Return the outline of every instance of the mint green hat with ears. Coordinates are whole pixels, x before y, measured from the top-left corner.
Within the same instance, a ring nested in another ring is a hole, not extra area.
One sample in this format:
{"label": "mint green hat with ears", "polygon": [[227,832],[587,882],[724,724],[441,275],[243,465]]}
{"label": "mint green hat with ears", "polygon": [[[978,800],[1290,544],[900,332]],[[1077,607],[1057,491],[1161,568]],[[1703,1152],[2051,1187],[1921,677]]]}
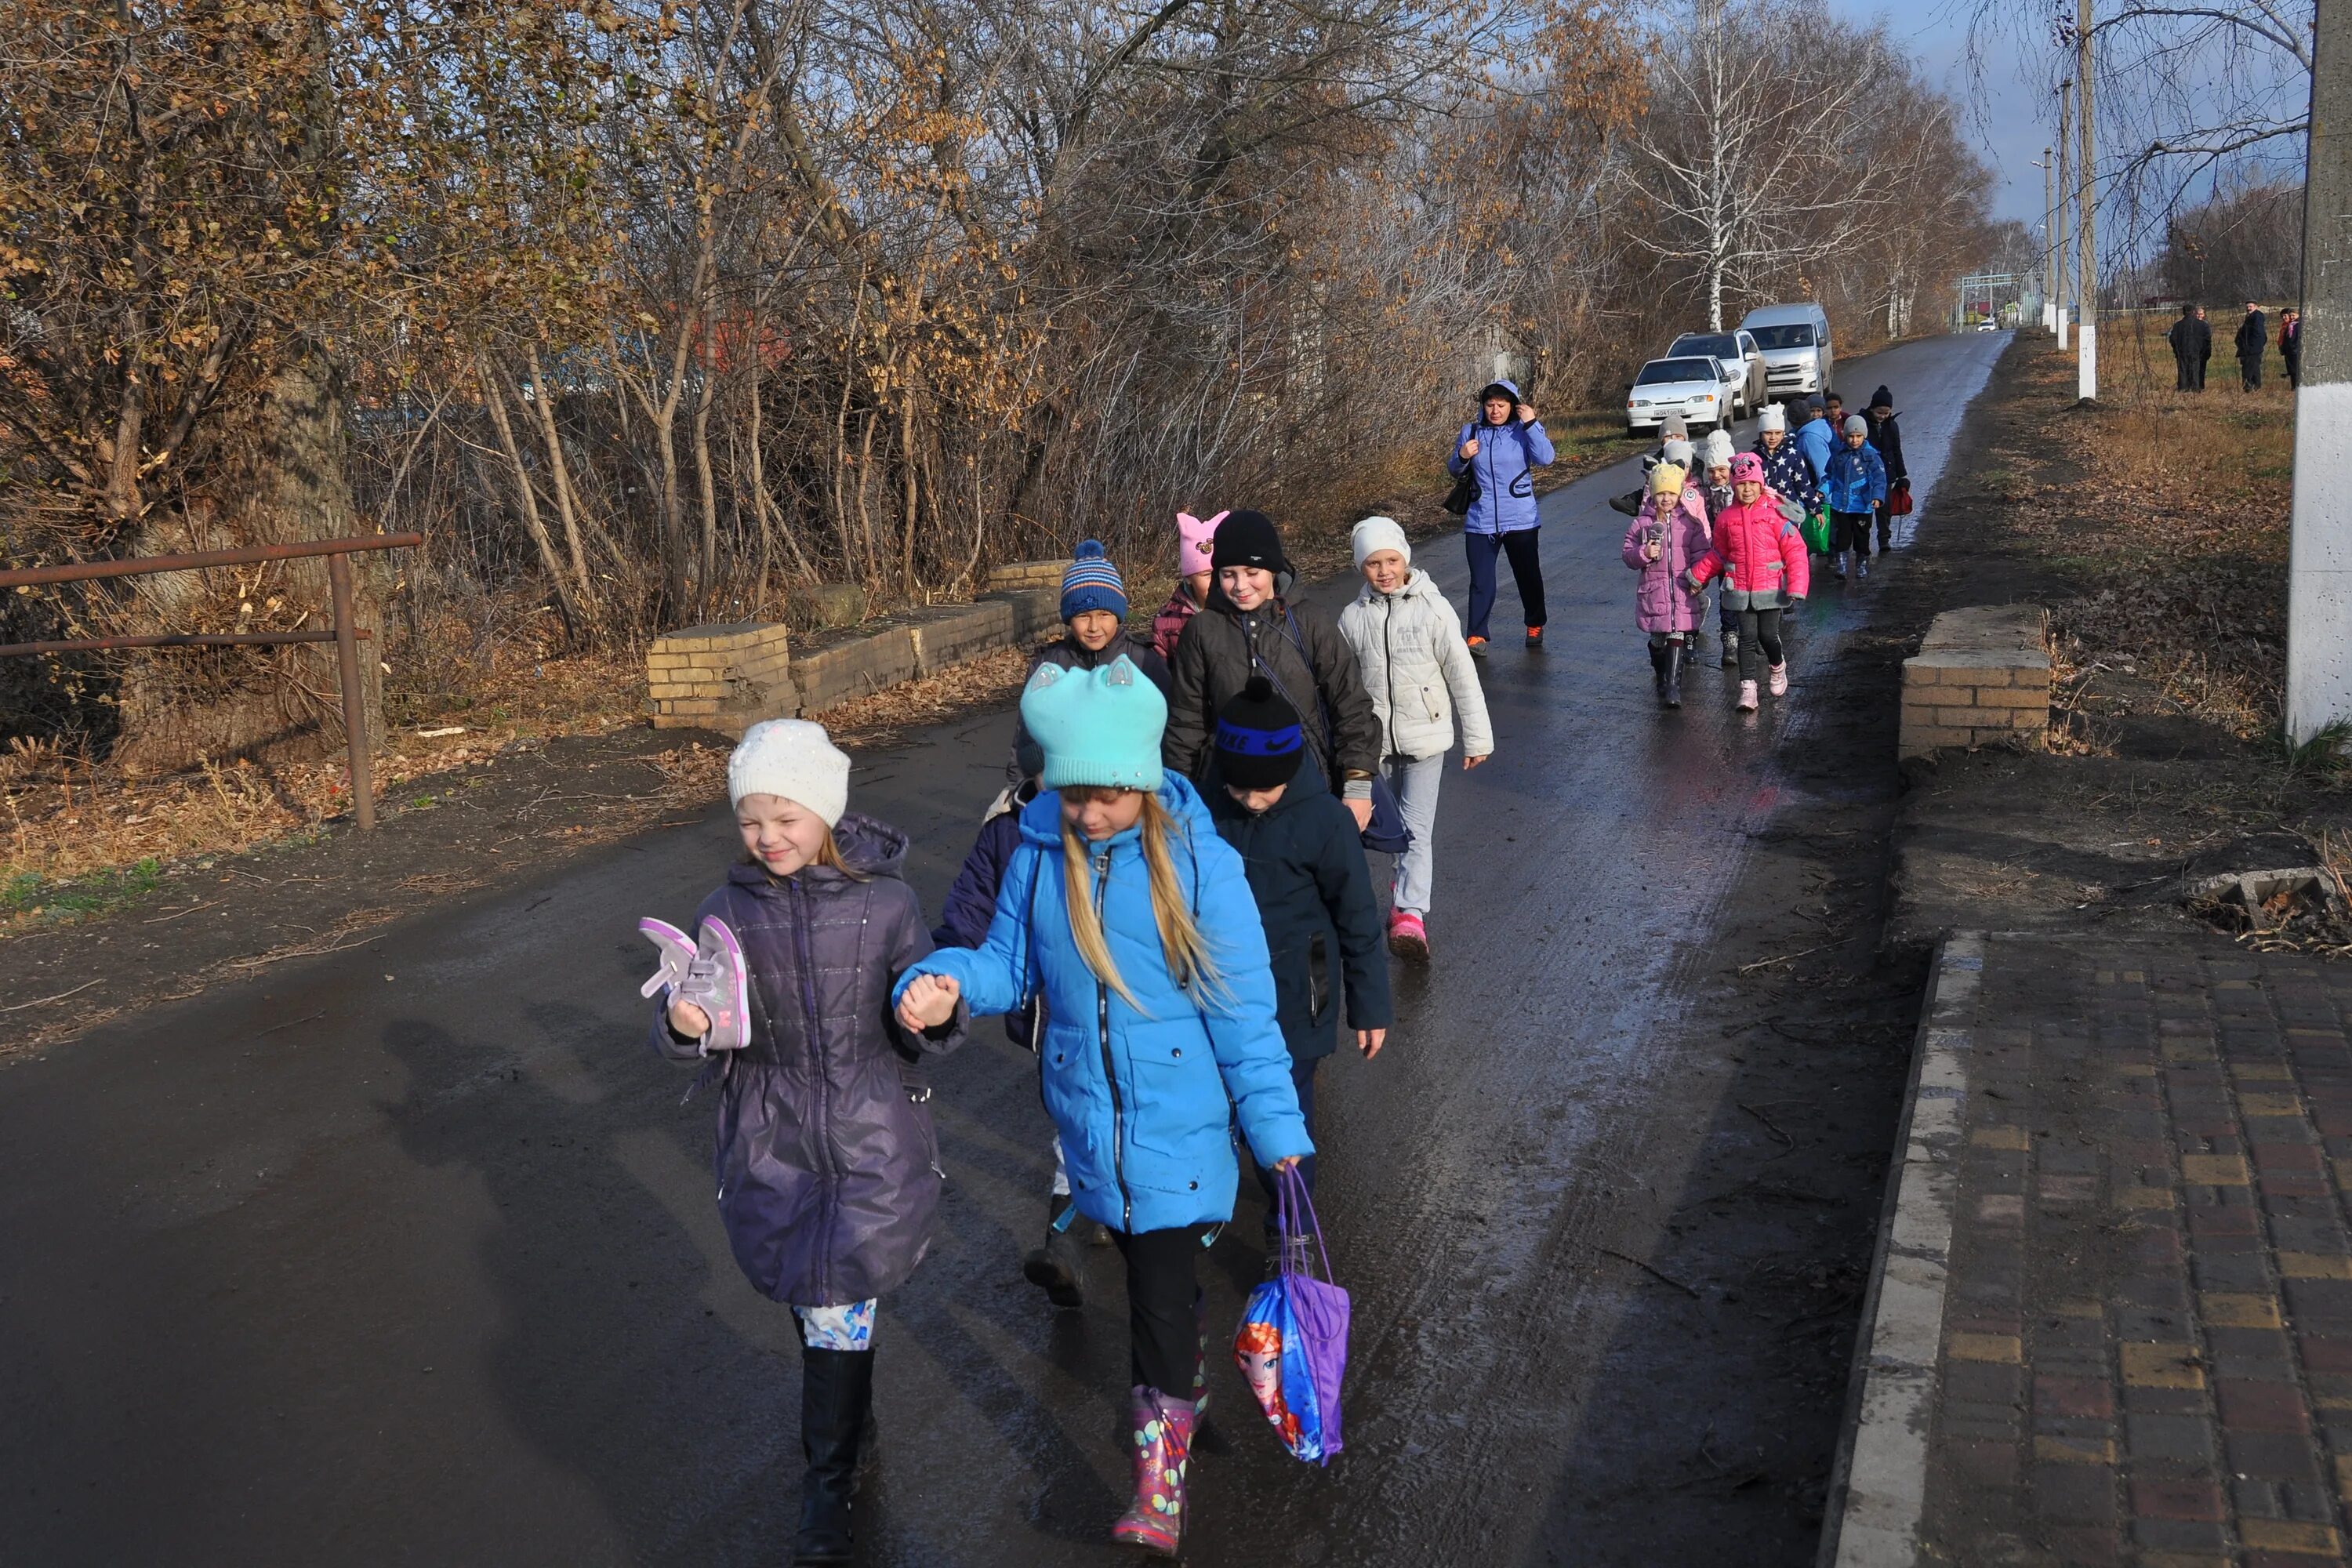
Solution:
{"label": "mint green hat with ears", "polygon": [[1050,791],[1074,785],[1157,791],[1162,781],[1160,745],[1169,710],[1163,695],[1124,655],[1108,666],[1087,670],[1042,664],[1029,680],[1019,704],[1023,723],[1045,753],[1042,784]]}

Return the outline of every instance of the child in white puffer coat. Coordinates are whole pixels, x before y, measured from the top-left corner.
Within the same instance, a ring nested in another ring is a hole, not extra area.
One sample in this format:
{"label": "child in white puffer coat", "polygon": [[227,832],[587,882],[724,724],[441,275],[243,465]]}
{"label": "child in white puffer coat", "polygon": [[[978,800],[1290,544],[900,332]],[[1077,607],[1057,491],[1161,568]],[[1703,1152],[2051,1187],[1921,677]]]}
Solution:
{"label": "child in white puffer coat", "polygon": [[1401,526],[1389,517],[1374,516],[1357,523],[1351,536],[1354,559],[1367,584],[1339,616],[1339,629],[1353,649],[1382,728],[1381,768],[1413,838],[1393,867],[1388,942],[1398,956],[1424,961],[1430,956],[1425,921],[1432,901],[1434,820],[1445,755],[1453,746],[1458,719],[1465,771],[1486,760],[1493,751],[1492,731],[1476,671],[1455,612],[1427,574],[1411,566],[1411,546]]}

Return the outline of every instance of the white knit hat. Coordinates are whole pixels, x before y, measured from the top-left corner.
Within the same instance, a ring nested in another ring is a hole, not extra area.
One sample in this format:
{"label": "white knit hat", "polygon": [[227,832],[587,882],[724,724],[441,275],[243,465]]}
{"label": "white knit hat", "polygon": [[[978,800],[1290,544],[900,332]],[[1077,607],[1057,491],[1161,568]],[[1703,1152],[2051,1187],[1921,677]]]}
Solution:
{"label": "white knit hat", "polygon": [[1377,514],[1364,519],[1355,525],[1351,532],[1351,545],[1355,565],[1360,569],[1369,555],[1385,550],[1396,551],[1410,564],[1412,558],[1411,545],[1402,527],[1391,518]]}
{"label": "white knit hat", "polygon": [[1670,437],[1662,443],[1661,460],[1675,465],[1687,472],[1692,466],[1695,454],[1692,444],[1686,439],[1679,437]]}
{"label": "white knit hat", "polygon": [[1784,406],[1778,403],[1769,403],[1759,411],[1758,428],[1759,433],[1774,431],[1786,432],[1787,419]]}
{"label": "white knit hat", "polygon": [[793,718],[761,721],[749,728],[729,761],[730,805],[739,804],[747,795],[766,794],[789,799],[815,814],[831,828],[845,811],[850,759],[832,743],[823,725]]}
{"label": "white knit hat", "polygon": [[1729,466],[1736,452],[1730,434],[1722,428],[1718,428],[1709,434],[1704,447],[1705,466],[1710,468]]}

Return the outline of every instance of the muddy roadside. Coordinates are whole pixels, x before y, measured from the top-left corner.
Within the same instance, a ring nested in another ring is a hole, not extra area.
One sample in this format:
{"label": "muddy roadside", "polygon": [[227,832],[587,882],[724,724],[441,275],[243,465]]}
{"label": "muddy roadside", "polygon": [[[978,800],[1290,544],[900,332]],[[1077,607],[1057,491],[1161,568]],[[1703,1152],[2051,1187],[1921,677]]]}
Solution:
{"label": "muddy roadside", "polygon": [[2159,391],[2119,407],[2074,408],[2074,368],[2045,335],[2020,334],[1973,417],[1975,445],[1937,486],[1934,527],[1921,535],[1893,593],[1936,609],[2031,602],[2052,612],[2053,673],[2050,751],[1947,752],[1906,765],[1888,940],[1919,947],[1958,927],[2116,935],[2227,935],[2321,952],[2352,942],[2340,909],[2276,909],[2269,931],[2188,894],[2207,877],[2289,864],[2333,865],[2340,876],[2352,811],[2343,761],[2321,746],[2297,757],[2278,738],[2284,665],[2289,405],[2210,392],[2200,405]]}

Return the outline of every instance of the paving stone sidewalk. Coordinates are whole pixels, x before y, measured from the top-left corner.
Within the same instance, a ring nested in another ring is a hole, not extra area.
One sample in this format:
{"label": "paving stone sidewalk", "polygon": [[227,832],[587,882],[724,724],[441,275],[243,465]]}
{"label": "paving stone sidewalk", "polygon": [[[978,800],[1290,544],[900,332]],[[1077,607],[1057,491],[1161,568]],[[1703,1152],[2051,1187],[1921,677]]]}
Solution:
{"label": "paving stone sidewalk", "polygon": [[1939,1362],[1936,1372],[1918,1560],[1968,1564],[2138,1563],[2151,1568],[2298,1567],[2344,1558],[2352,1481],[2352,1243],[2345,1187],[2352,1176],[2352,965],[2228,946],[2103,944],[1997,935],[1987,939],[1967,1063]]}

